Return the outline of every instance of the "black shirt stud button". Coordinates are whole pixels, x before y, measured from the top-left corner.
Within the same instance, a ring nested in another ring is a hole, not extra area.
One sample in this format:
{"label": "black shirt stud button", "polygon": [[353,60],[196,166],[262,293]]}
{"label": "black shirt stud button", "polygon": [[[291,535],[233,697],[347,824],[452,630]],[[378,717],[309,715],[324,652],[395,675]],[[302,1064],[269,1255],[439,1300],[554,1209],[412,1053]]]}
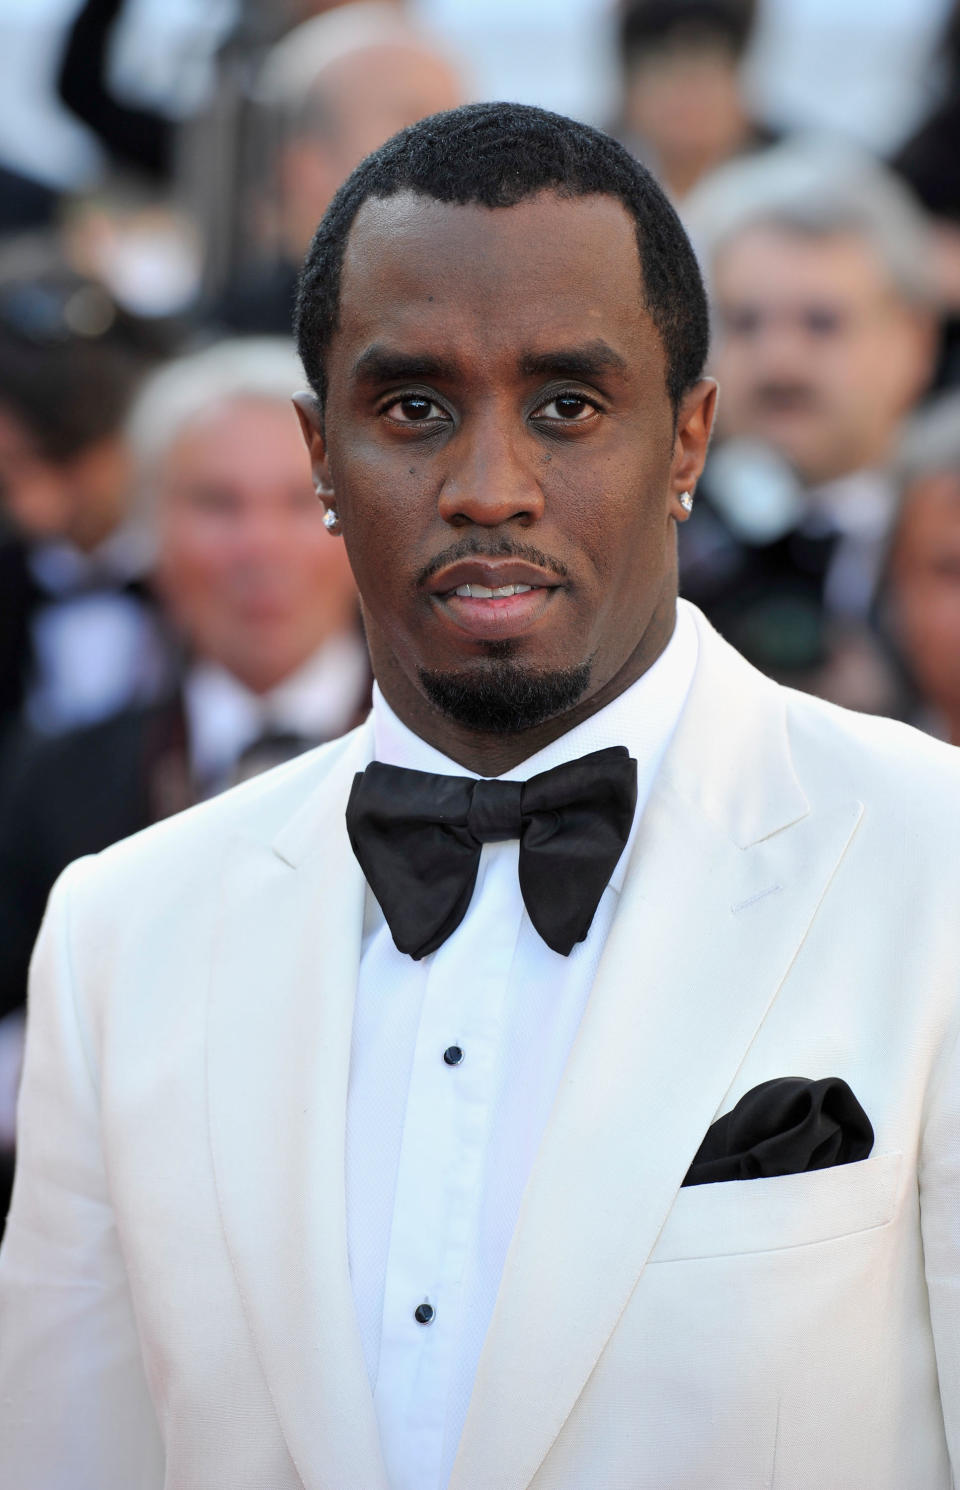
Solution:
{"label": "black shirt stud button", "polygon": [[431,1324],[435,1316],[435,1310],[428,1302],[424,1301],[414,1310],[414,1317],[418,1324],[425,1326]]}
{"label": "black shirt stud button", "polygon": [[448,1066],[457,1066],[463,1061],[463,1051],[459,1046],[453,1045],[444,1050],[443,1059]]}

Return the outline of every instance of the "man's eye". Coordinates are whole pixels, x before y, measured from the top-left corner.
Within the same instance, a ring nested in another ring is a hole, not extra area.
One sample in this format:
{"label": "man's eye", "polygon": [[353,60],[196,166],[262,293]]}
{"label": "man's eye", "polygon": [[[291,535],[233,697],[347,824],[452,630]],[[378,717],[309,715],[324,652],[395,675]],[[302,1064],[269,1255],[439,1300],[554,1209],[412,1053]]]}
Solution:
{"label": "man's eye", "polygon": [[436,418],[445,419],[447,415],[443,409],[433,401],[422,395],[409,395],[395,400],[384,408],[382,412],[398,423],[417,423]]}
{"label": "man's eye", "polygon": [[726,333],[731,336],[747,338],[754,336],[762,329],[765,317],[759,309],[751,306],[742,306],[738,307],[727,307],[721,311],[721,317]]}
{"label": "man's eye", "polygon": [[836,334],[843,329],[843,316],[839,311],[831,308],[812,306],[803,311],[802,318],[804,329],[810,334],[817,337],[828,337]]}
{"label": "man's eye", "polygon": [[559,394],[535,410],[535,417],[562,422],[583,422],[597,412],[597,406],[584,396],[576,393]]}

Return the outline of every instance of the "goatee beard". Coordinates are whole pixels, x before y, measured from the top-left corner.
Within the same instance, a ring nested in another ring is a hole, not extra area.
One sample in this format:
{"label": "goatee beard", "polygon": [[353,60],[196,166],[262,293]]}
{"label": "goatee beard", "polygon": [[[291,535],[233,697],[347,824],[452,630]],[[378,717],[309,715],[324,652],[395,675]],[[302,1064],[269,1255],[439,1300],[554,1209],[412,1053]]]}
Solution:
{"label": "goatee beard", "polygon": [[447,717],[474,733],[504,735],[527,731],[571,709],[587,691],[591,672],[591,661],[567,669],[536,672],[507,659],[498,659],[477,670],[447,671],[420,669],[419,678],[429,701]]}

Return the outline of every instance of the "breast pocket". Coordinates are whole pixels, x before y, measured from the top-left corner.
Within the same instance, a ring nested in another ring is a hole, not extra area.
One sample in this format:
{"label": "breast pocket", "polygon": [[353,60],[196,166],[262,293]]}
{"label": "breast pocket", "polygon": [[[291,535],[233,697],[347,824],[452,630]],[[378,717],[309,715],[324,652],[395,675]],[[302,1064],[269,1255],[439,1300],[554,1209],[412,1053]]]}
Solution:
{"label": "breast pocket", "polygon": [[784,1249],[819,1243],[883,1226],[893,1218],[897,1203],[902,1154],[893,1152],[854,1163],[801,1174],[691,1186],[680,1190],[649,1261],[653,1263]]}

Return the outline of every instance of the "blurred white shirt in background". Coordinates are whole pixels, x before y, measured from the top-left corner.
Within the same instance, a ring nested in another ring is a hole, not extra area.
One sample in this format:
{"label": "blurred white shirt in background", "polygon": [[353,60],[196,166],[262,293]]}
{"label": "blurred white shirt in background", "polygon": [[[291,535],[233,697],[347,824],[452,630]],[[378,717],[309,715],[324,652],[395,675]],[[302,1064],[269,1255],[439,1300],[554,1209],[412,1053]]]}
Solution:
{"label": "blurred white shirt in background", "polygon": [[617,71],[615,55],[614,0],[502,0],[410,0],[408,11],[430,36],[464,59],[470,96],[478,100],[503,100],[533,104],[601,125],[613,116],[617,102]]}
{"label": "blurred white shirt in background", "polygon": [[823,129],[847,135],[884,155],[894,150],[928,113],[936,97],[931,63],[950,9],[950,0],[806,0],[761,0],[755,36],[746,70],[746,94],[757,116],[777,129]]}
{"label": "blurred white shirt in background", "polygon": [[[103,154],[93,134],[60,102],[56,92],[57,73],[68,30],[80,10],[80,0],[0,0],[0,162],[56,189],[82,189],[94,183],[103,168]],[[212,61],[219,44],[235,22],[239,0],[128,0],[111,47],[111,83],[123,101],[181,118],[203,102],[214,79]]]}
{"label": "blurred white shirt in background", "polygon": [[[758,117],[779,128],[816,127],[839,130],[882,152],[895,147],[928,110],[934,96],[930,65],[951,0],[769,0],[761,0],[756,39],[747,68],[748,93]],[[616,0],[522,0],[408,0],[408,11],[435,39],[465,59],[473,98],[527,101],[603,125],[616,114],[619,87],[615,51]],[[103,160],[95,141],[55,97],[55,75],[66,31],[79,9],[79,0],[0,0],[0,160],[55,187],[80,187],[95,179]],[[179,117],[201,103],[212,78],[211,60],[239,11],[239,0],[129,0],[115,39],[111,68],[118,95]]]}

